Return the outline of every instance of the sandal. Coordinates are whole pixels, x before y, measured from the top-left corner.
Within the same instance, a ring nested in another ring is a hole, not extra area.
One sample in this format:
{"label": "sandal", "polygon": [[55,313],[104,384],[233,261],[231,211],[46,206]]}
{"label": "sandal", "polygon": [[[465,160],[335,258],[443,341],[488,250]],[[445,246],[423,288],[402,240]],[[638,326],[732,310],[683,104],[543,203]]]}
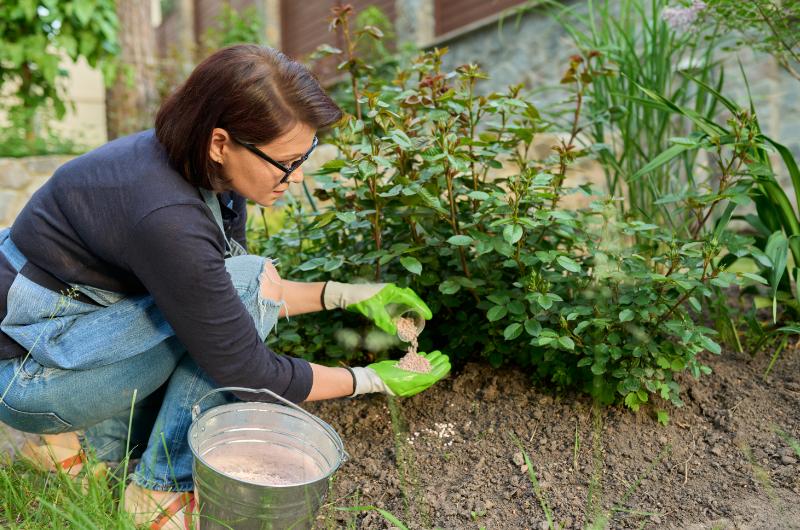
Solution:
{"label": "sandal", "polygon": [[60,445],[56,442],[48,442],[46,438],[41,438],[41,444],[36,444],[30,440],[26,440],[19,451],[19,455],[30,462],[33,466],[41,471],[48,472],[62,471],[73,477],[77,476],[87,462],[86,454],[80,447],[73,444]]}
{"label": "sandal", "polygon": [[130,483],[125,490],[125,509],[133,518],[136,525],[146,525],[151,530],[187,530],[193,528],[191,521],[194,508],[194,496],[192,492],[169,492],[172,494],[159,501],[153,498],[153,494],[162,492],[156,492],[143,488],[134,483]]}
{"label": "sandal", "polygon": [[81,471],[87,469],[81,480],[81,488],[84,493],[89,492],[90,475],[97,479],[107,475],[109,471],[108,465],[103,462],[90,462],[85,452],[81,447],[77,436],[70,437],[56,436],[40,437],[41,443],[37,444],[30,440],[26,440],[18,452],[19,456],[28,461],[35,468],[43,472],[63,472],[76,480]]}

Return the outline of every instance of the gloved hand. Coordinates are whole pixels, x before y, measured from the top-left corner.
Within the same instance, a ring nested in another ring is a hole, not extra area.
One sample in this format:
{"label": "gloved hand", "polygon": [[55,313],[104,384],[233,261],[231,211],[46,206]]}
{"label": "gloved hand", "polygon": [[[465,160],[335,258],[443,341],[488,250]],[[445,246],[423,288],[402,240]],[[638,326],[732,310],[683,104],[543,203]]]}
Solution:
{"label": "gloved hand", "polygon": [[430,320],[432,316],[431,309],[409,288],[400,288],[390,283],[358,284],[350,284],[328,281],[325,285],[322,296],[324,309],[340,308],[360,313],[375,323],[380,329],[392,335],[396,334],[396,327],[391,316],[387,310],[387,305],[394,304],[414,310],[423,316],[426,320]]}
{"label": "gloved hand", "polygon": [[366,367],[356,367],[351,369],[355,380],[355,391],[352,396],[368,393],[379,392],[394,396],[406,397],[414,395],[425,390],[446,376],[451,368],[448,356],[437,350],[427,354],[421,353],[431,364],[431,371],[427,373],[420,373],[403,370],[396,367],[398,360],[387,360],[371,364]]}

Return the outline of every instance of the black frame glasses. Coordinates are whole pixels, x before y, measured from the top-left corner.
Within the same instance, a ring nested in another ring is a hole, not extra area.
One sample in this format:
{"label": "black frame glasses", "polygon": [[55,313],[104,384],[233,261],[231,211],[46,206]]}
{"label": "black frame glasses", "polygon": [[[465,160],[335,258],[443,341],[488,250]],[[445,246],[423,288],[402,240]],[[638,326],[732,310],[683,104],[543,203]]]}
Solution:
{"label": "black frame glasses", "polygon": [[301,166],[309,157],[317,146],[318,144],[318,138],[314,136],[310,149],[300,158],[294,162],[288,167],[275,160],[251,143],[242,142],[234,138],[235,141],[263,160],[264,160],[285,173],[279,184],[283,184],[287,182],[291,174]]}

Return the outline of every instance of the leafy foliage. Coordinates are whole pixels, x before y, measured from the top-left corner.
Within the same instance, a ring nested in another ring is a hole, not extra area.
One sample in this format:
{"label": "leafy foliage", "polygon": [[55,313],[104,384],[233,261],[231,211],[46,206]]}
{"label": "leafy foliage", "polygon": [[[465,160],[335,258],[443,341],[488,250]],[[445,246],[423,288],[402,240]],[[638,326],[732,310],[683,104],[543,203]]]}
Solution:
{"label": "leafy foliage", "polygon": [[223,47],[235,44],[246,43],[261,43],[264,39],[264,30],[262,20],[256,8],[252,6],[239,10],[232,8],[229,2],[224,2],[221,6],[220,12],[215,19],[215,25],[207,29],[201,40],[199,59]]}
{"label": "leafy foliage", "polygon": [[[710,370],[697,359],[701,351],[720,352],[715,331],[702,325],[703,301],[719,289],[743,282],[743,276],[725,271],[724,251],[737,256],[750,254],[752,241],[725,229],[735,204],[746,201],[749,181],[738,174],[705,184],[702,193],[674,198],[672,206],[699,220],[696,229],[679,233],[620,214],[614,200],[599,198],[586,208],[574,210],[562,207],[565,195],[596,192],[587,186],[566,188],[566,174],[577,160],[591,156],[594,150],[576,145],[582,122],[582,101],[591,83],[604,74],[598,52],[571,58],[563,82],[573,96],[572,125],[543,160],[532,158],[533,148],[543,132],[554,129],[518,87],[478,97],[474,86],[485,76],[473,65],[464,65],[449,73],[441,70],[442,49],[421,54],[388,80],[376,79],[346,60],[362,118],[352,116],[328,139],[340,150],[340,157],[325,164],[317,176],[317,196],[328,208],[318,215],[306,215],[299,203],[290,204],[284,230],[268,238],[251,231],[251,243],[262,253],[280,258],[284,275],[307,280],[391,281],[414,288],[435,312],[421,339],[421,349],[440,348],[459,361],[480,355],[496,366],[509,362],[528,369],[537,380],[589,392],[605,402],[622,401],[633,410],[656,396],[680,405],[679,386],[673,375],[686,369],[696,377]],[[349,316],[327,313],[287,323],[272,344],[278,351],[317,360],[351,360],[383,356],[382,344]],[[727,163],[735,166],[749,146],[746,136],[724,153]],[[705,223],[723,206],[727,206],[712,228]]]}
{"label": "leafy foliage", "polygon": [[752,0],[744,2],[733,0],[708,0],[707,14],[727,31],[738,36],[737,46],[746,46],[772,55],[784,69],[800,81],[800,74],[797,70],[797,64],[800,59],[800,1]]}
{"label": "leafy foliage", "polygon": [[14,136],[22,131],[27,142],[33,145],[36,137],[35,122],[38,113],[44,108],[51,109],[57,119],[61,119],[67,110],[60,83],[67,73],[58,66],[64,55],[74,61],[84,58],[90,66],[100,68],[107,78],[111,79],[115,66],[114,57],[120,52],[116,34],[117,20],[114,1],[108,0],[75,0],[70,2],[21,0],[6,0],[0,6],[0,86],[15,86],[16,103],[8,110]]}

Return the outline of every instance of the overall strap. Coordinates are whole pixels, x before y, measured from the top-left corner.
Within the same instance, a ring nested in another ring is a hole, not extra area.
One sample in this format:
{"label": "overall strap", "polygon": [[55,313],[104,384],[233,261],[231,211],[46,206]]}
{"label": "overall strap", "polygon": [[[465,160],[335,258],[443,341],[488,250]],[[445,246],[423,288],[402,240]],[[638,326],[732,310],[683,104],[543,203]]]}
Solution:
{"label": "overall strap", "polygon": [[225,257],[241,255],[246,255],[247,251],[237,241],[228,238],[225,232],[223,223],[222,214],[217,194],[213,191],[201,187],[198,189],[205,203],[211,211],[215,221],[223,236],[226,245],[225,252]]}

